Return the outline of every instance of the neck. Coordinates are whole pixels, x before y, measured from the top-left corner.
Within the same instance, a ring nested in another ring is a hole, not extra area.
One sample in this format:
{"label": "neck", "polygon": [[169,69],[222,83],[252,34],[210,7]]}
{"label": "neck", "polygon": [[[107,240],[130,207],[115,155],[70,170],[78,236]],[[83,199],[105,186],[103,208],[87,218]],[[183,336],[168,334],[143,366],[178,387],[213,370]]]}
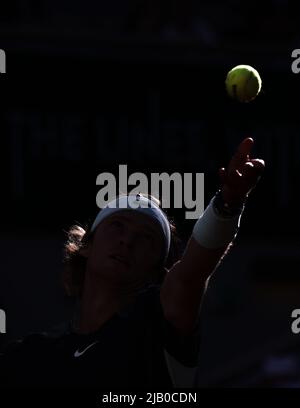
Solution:
{"label": "neck", "polygon": [[87,272],[86,275],[82,297],[80,303],[79,313],[75,330],[79,333],[84,334],[92,333],[97,330],[110,318],[124,307],[133,301],[135,293],[138,288],[132,287],[120,287],[104,280],[97,280],[97,282],[90,278],[90,276]]}

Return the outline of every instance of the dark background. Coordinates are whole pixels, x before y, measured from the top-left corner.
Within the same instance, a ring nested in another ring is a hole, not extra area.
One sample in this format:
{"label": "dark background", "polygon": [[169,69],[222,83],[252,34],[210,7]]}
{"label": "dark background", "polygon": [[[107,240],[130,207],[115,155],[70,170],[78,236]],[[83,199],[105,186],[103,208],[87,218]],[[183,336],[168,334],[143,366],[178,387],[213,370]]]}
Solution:
{"label": "dark background", "polygon": [[[253,1],[246,5],[237,1],[112,1],[105,3],[93,1],[18,1],[0,6],[0,48],[6,51],[7,73],[0,76],[1,104],[1,258],[0,306],[7,314],[7,334],[0,336],[0,343],[33,331],[45,329],[64,320],[70,314],[60,285],[64,231],[75,222],[84,223],[96,216],[96,176],[103,171],[118,173],[118,164],[128,164],[128,172],[205,172],[205,201],[206,205],[218,187],[217,169],[227,164],[241,139],[250,136],[256,141],[253,156],[266,160],[266,173],[250,198],[244,215],[237,243],[211,280],[203,308],[203,339],[196,382],[201,385],[240,381],[258,361],[264,361],[282,348],[291,354],[291,344],[298,343],[297,336],[291,333],[291,311],[300,306],[299,251],[299,212],[298,189],[300,142],[299,135],[299,111],[300,77],[291,71],[292,51],[300,46],[300,34],[297,24],[296,1]],[[263,83],[262,93],[250,104],[238,104],[226,95],[224,83],[227,71],[238,64],[250,64],[260,72]],[[194,221],[184,220],[184,210],[170,210],[184,239],[188,239]]]}

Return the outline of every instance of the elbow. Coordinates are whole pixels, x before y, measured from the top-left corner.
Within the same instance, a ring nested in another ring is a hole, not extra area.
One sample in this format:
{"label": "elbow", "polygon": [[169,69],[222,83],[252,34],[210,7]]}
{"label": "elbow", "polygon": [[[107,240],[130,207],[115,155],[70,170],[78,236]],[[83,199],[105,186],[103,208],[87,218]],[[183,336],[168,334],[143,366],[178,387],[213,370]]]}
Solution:
{"label": "elbow", "polygon": [[199,315],[195,316],[194,316],[190,313],[188,314],[175,312],[171,313],[170,312],[165,314],[165,318],[171,325],[171,326],[175,328],[178,333],[184,336],[188,336],[192,334],[195,330],[199,322]]}

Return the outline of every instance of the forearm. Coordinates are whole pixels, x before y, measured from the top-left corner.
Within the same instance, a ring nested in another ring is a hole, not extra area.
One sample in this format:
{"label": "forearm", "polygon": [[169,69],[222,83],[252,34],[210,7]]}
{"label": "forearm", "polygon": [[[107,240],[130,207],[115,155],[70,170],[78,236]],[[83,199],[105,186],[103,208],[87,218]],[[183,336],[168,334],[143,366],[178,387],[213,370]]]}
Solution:
{"label": "forearm", "polygon": [[184,253],[180,261],[182,268],[181,267],[182,272],[178,276],[183,285],[189,285],[199,288],[206,283],[207,280],[216,269],[223,258],[227,253],[232,244],[230,243],[219,248],[206,248],[198,243],[192,235],[189,240]]}
{"label": "forearm", "polygon": [[177,328],[186,332],[192,330],[199,316],[199,311],[207,281],[229,249],[238,231],[241,216],[247,197],[256,185],[261,176],[265,166],[264,160],[258,159],[251,159],[250,154],[253,143],[253,138],[245,138],[238,147],[227,168],[220,168],[219,173],[221,184],[221,189],[217,195],[217,199],[210,203],[204,213],[196,223],[193,232],[181,261],[174,265],[167,275],[161,290],[161,300],[163,304],[165,313]]}
{"label": "forearm", "polygon": [[192,330],[198,320],[202,301],[206,288],[207,281],[217,267],[220,262],[229,249],[231,245],[216,249],[207,249],[198,244],[192,236],[187,245],[186,250],[181,260],[176,263],[166,276],[164,284],[162,288],[162,294],[166,293],[165,299],[168,298],[165,309],[170,319],[179,327],[188,332]]}
{"label": "forearm", "polygon": [[201,304],[207,281],[229,249],[236,234],[238,229],[240,218],[240,214],[223,217],[215,211],[214,206],[215,202],[212,200],[202,216],[196,223],[181,260],[174,265],[166,276],[161,292],[165,310],[170,320],[179,328],[187,332],[192,330],[198,319]]}

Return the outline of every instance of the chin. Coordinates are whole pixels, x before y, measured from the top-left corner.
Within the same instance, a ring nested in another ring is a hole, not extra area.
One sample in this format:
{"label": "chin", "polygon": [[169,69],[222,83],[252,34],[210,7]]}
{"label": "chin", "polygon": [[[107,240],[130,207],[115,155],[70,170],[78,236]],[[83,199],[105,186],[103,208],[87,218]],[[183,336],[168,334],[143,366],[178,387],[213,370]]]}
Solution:
{"label": "chin", "polygon": [[95,268],[97,275],[109,280],[119,281],[124,281],[122,278],[126,277],[126,281],[128,281],[128,279],[133,273],[132,269],[127,265],[121,263],[112,259],[108,258],[99,267]]}

